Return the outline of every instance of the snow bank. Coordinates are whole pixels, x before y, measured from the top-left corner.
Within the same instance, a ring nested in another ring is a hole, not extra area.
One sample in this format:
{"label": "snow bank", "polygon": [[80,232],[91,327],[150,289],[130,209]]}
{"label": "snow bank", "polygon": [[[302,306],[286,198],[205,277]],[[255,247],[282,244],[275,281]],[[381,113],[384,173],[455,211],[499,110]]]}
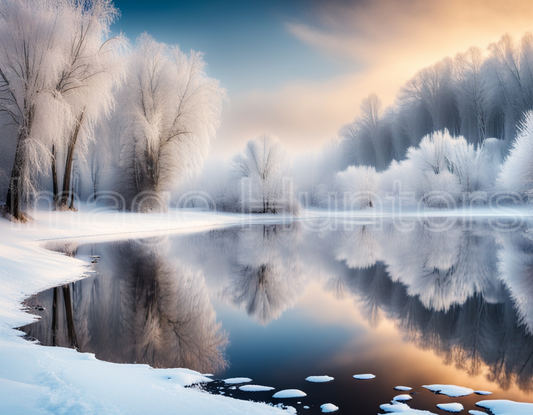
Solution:
{"label": "snow bank", "polygon": [[289,398],[304,397],[308,395],[304,392],[300,390],[296,389],[286,389],[278,392],[273,395],[273,398]]}
{"label": "snow bank", "polygon": [[432,392],[445,395],[452,397],[458,397],[467,396],[473,394],[474,390],[469,388],[453,385],[449,385],[434,384],[430,385],[423,385],[424,388],[428,389]]}
{"label": "snow bank", "polygon": [[327,403],[320,406],[322,412],[325,413],[329,413],[337,411],[340,408],[335,405],[331,403]]}
{"label": "snow bank", "polygon": [[507,400],[486,400],[484,401],[479,401],[475,405],[490,410],[493,415],[508,415],[533,414],[533,403],[526,403],[518,402]]}
{"label": "snow bank", "polygon": [[465,409],[464,408],[462,404],[458,403],[446,403],[442,404],[437,404],[437,407],[442,410],[449,412],[458,413]]}
{"label": "snow bank", "polygon": [[332,381],[334,378],[330,376],[324,375],[322,376],[310,376],[305,379],[307,381],[315,383],[323,383]]}
{"label": "snow bank", "polygon": [[374,379],[376,376],[372,374],[356,374],[358,375],[353,375],[353,378],[360,380],[365,380]]}

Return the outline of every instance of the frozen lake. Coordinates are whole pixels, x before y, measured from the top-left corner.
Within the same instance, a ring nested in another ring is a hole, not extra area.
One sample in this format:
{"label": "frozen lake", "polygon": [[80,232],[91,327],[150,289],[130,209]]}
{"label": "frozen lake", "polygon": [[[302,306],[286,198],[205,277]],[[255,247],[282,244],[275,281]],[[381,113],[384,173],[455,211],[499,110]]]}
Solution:
{"label": "frozen lake", "polygon": [[[488,397],[474,394],[455,398],[434,394],[422,385],[451,384],[494,393],[490,398],[533,402],[533,276],[533,241],[531,225],[486,219],[464,221],[439,219],[378,223],[344,220],[329,223],[325,220],[279,225],[258,225],[222,229],[196,234],[79,246],[73,254],[90,262],[90,276],[75,283],[47,290],[29,299],[27,305],[42,319],[21,329],[47,346],[76,347],[79,351],[95,353],[98,359],[124,363],[145,363],[155,367],[185,367],[214,375],[215,382],[204,386],[209,392],[294,406],[299,413],[319,414],[323,405],[331,402],[339,414],[375,414],[396,396],[412,393],[408,406],[441,414],[450,413],[437,408],[437,404],[461,403],[466,411],[476,409],[475,403]],[[306,397],[272,398],[275,393],[285,389],[305,391]],[[242,384],[222,381],[233,377],[246,377]],[[357,374],[374,374],[374,379],[355,379]],[[251,387],[239,389],[243,384],[271,387],[275,389]],[[409,391],[393,390],[400,385],[412,387]]]}

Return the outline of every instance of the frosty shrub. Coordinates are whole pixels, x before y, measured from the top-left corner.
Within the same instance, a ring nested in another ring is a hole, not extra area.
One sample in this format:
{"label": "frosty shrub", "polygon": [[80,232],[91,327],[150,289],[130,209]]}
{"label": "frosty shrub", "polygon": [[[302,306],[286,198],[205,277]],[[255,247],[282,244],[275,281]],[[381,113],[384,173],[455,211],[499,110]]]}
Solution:
{"label": "frosty shrub", "polygon": [[295,214],[299,212],[299,204],[295,197],[292,187],[292,165],[291,158],[278,139],[267,135],[262,135],[246,143],[245,150],[233,158],[233,176],[234,190],[238,195],[238,205],[234,210],[253,213],[276,213],[283,212]]}
{"label": "frosty shrub", "polygon": [[497,181],[498,188],[503,191],[516,192],[530,199],[533,194],[533,112],[529,111],[526,115],[521,127],[520,131],[512,147],[510,152],[501,168]]}
{"label": "frosty shrub", "polygon": [[337,173],[335,180],[335,184],[342,201],[342,205],[345,210],[354,209],[364,209],[368,207],[375,207],[380,180],[380,176],[376,171],[374,167],[364,166],[350,166],[345,171]]}

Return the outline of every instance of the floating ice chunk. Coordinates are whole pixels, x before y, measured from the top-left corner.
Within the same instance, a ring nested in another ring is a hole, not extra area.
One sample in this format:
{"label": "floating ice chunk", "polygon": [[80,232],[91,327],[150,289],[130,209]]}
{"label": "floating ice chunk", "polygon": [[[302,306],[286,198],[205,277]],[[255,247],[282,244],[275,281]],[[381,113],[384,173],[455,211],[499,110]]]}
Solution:
{"label": "floating ice chunk", "polygon": [[434,384],[430,385],[423,385],[424,388],[426,388],[435,393],[446,395],[452,397],[458,397],[467,396],[475,392],[474,390],[469,388],[453,385],[449,385]]}
{"label": "floating ice chunk", "polygon": [[487,413],[482,411],[474,410],[469,410],[469,414],[474,415],[487,415]]}
{"label": "floating ice chunk", "polygon": [[300,390],[296,389],[286,389],[278,392],[273,395],[273,398],[289,398],[304,397],[308,395],[304,392]]}
{"label": "floating ice chunk", "polygon": [[232,386],[228,389],[232,390],[236,390],[236,386]]}
{"label": "floating ice chunk", "polygon": [[384,404],[379,407],[384,411],[390,413],[400,413],[410,415],[437,415],[434,413],[429,411],[423,410],[413,409],[404,403],[394,402],[391,404]]}
{"label": "floating ice chunk", "polygon": [[442,404],[437,404],[437,407],[442,410],[449,412],[453,412],[456,413],[460,412],[465,409],[464,408],[462,404],[458,403],[446,403]]}
{"label": "floating ice chunk", "polygon": [[397,386],[393,388],[398,391],[409,391],[413,389],[411,387],[403,386]]}
{"label": "floating ice chunk", "polygon": [[311,407],[307,406],[303,406],[304,409],[308,409]]}
{"label": "floating ice chunk", "polygon": [[486,400],[475,403],[476,405],[490,410],[492,414],[497,415],[506,415],[533,414],[533,403],[526,403],[518,402],[507,400]]}
{"label": "floating ice chunk", "polygon": [[474,392],[476,393],[474,394],[483,395],[492,395],[492,392],[488,391],[485,391],[479,390]]}
{"label": "floating ice chunk", "polygon": [[236,377],[232,378],[228,378],[223,381],[227,384],[234,384],[247,383],[252,381],[252,379],[245,377]]}
{"label": "floating ice chunk", "polygon": [[374,379],[376,376],[372,374],[356,374],[358,375],[353,375],[353,378],[360,380],[365,380]]}
{"label": "floating ice chunk", "polygon": [[335,405],[331,403],[327,403],[320,406],[322,412],[324,413],[328,413],[337,411],[339,408]]}
{"label": "floating ice chunk", "polygon": [[323,383],[328,382],[334,380],[334,378],[330,376],[324,375],[322,376],[310,376],[305,379],[307,381],[315,383]]}
{"label": "floating ice chunk", "polygon": [[244,385],[239,387],[240,390],[248,392],[253,392],[270,391],[275,389],[274,387],[257,385]]}
{"label": "floating ice chunk", "polygon": [[393,401],[405,402],[406,401],[412,400],[412,397],[410,395],[406,394],[400,394],[402,395],[398,395],[393,398]]}

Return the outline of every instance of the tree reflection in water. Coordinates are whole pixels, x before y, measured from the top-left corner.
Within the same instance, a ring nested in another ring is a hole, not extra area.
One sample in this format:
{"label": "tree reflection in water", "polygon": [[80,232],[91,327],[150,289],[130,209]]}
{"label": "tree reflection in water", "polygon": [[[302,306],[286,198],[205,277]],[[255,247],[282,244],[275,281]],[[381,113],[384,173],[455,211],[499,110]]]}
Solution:
{"label": "tree reflection in water", "polygon": [[529,226],[510,232],[492,229],[486,221],[459,222],[444,232],[434,232],[427,221],[416,221],[409,232],[401,232],[391,223],[378,230],[372,224],[353,226],[348,230],[309,232],[301,224],[252,226],[247,228],[229,228],[170,239],[160,239],[156,245],[131,242],[100,245],[95,248],[103,256],[97,266],[100,276],[41,293],[37,300],[54,312],[44,314],[42,322],[24,327],[24,331],[50,345],[64,345],[95,353],[101,359],[119,362],[144,362],[156,367],[187,367],[202,371],[215,372],[225,366],[223,355],[228,340],[216,318],[211,301],[215,299],[244,310],[256,322],[265,325],[280,317],[285,310],[294,307],[310,282],[317,281],[340,297],[352,296],[365,318],[375,327],[383,318],[393,321],[401,333],[420,348],[434,350],[444,361],[474,375],[486,371],[487,377],[505,389],[516,383],[523,391],[533,390],[533,247]]}

